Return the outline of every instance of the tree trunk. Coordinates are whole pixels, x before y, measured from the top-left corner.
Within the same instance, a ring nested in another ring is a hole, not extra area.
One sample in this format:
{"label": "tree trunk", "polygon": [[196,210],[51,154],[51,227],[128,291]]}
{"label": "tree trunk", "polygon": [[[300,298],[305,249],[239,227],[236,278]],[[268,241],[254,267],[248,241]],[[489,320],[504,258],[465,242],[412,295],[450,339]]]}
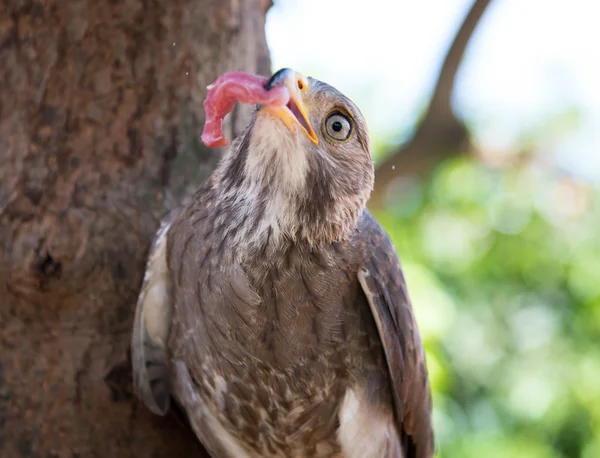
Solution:
{"label": "tree trunk", "polygon": [[[175,457],[197,455],[201,450],[190,432],[171,415],[163,418],[152,415],[132,395],[128,356],[133,315],[149,243],[161,217],[192,192],[211,170],[218,156],[198,142],[204,119],[202,104],[208,84],[225,71],[241,70],[269,74],[270,63],[263,29],[268,0],[3,0],[0,5],[0,457]],[[238,131],[247,120],[247,108],[233,114],[233,130]]]}

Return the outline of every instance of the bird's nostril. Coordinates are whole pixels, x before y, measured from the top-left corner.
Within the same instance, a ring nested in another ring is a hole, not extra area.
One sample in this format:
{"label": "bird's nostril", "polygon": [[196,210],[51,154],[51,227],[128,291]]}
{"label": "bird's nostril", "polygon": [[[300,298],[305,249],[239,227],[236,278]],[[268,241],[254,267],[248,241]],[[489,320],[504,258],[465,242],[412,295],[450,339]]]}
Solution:
{"label": "bird's nostril", "polygon": [[298,79],[297,83],[298,89],[302,91],[304,89],[304,85],[301,79]]}

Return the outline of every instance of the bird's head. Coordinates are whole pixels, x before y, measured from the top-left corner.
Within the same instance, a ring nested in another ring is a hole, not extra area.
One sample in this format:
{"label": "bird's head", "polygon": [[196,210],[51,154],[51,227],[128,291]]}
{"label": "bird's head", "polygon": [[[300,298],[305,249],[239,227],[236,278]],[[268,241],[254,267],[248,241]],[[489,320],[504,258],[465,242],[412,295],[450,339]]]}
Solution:
{"label": "bird's head", "polygon": [[246,130],[234,143],[223,159],[217,172],[219,187],[223,190],[225,200],[239,210],[240,223],[252,225],[252,236],[262,241],[287,239],[315,244],[330,242],[343,239],[351,234],[372,190],[374,178],[373,162],[371,158],[367,126],[363,116],[354,103],[334,88],[320,81],[306,77],[290,69],[283,69],[274,74],[267,83],[266,90],[282,85],[290,92],[290,102],[285,106],[259,106]]}

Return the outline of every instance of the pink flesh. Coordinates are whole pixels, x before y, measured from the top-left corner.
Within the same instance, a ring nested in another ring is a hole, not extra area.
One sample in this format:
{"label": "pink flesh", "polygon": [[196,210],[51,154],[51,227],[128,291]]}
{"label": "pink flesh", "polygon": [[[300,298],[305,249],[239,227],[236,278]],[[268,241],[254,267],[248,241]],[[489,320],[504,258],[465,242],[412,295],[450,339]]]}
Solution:
{"label": "pink flesh", "polygon": [[257,104],[275,106],[284,106],[289,102],[290,96],[288,89],[283,86],[277,86],[267,91],[264,87],[269,78],[242,72],[230,72],[222,75],[209,87],[209,91],[204,103],[206,117],[204,129],[201,137],[204,144],[210,147],[226,146],[228,144],[222,132],[222,122],[225,116],[232,111],[236,103]]}

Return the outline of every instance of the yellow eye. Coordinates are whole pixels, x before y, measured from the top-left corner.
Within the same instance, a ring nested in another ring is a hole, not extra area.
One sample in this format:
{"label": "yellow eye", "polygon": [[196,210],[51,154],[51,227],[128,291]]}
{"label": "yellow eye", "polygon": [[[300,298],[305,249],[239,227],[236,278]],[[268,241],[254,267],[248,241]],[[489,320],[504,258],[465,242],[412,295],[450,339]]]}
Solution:
{"label": "yellow eye", "polygon": [[344,141],[348,139],[351,133],[352,127],[349,119],[345,116],[338,112],[334,112],[328,116],[325,122],[325,129],[328,136],[337,141]]}

